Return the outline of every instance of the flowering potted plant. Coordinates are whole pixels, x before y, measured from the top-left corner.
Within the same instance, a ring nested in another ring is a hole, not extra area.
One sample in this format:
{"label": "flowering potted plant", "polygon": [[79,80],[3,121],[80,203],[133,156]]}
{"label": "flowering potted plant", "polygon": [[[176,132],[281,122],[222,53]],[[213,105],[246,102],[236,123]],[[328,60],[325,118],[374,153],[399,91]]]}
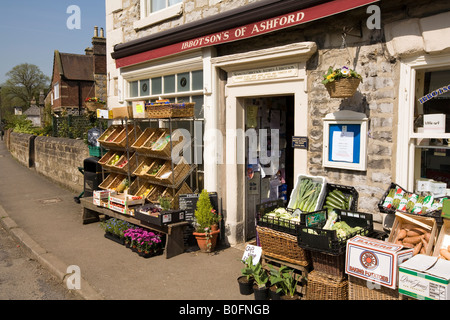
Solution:
{"label": "flowering potted plant", "polygon": [[129,228],[124,234],[127,240],[130,244],[131,249],[136,252],[140,255],[147,258],[153,255],[161,252],[162,247],[162,243],[161,236],[157,233],[147,230],[143,228]]}
{"label": "flowering potted plant", "polygon": [[218,215],[213,208],[211,204],[208,192],[204,188],[199,197],[194,215],[194,220],[195,232],[192,233],[196,238],[198,246],[202,252],[209,252],[213,251],[216,245],[218,234],[220,233],[220,229],[215,231],[211,230],[211,226],[214,222]]}
{"label": "flowering potted plant", "polygon": [[219,224],[222,219],[222,215],[215,210],[216,209],[211,209],[212,218],[211,219],[211,230],[214,231],[219,230]]}
{"label": "flowering potted plant", "polygon": [[362,79],[361,75],[345,66],[341,68],[334,69],[330,66],[327,72],[323,77],[322,83],[324,84],[329,93],[331,98],[347,98],[353,96]]}
{"label": "flowering potted plant", "polygon": [[112,218],[100,223],[100,227],[105,231],[105,237],[121,244],[124,244],[125,240],[125,232],[133,226],[129,223],[125,221],[118,219]]}
{"label": "flowering potted plant", "polygon": [[101,99],[97,97],[89,97],[85,99],[85,103],[86,107],[89,111],[95,111],[100,108],[100,109],[105,107],[106,103],[106,102]]}

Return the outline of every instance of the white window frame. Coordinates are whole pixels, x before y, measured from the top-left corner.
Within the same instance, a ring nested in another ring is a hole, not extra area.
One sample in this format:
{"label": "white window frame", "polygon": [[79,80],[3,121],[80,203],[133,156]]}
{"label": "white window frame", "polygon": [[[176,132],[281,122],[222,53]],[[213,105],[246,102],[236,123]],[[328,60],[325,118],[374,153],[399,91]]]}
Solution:
{"label": "white window frame", "polygon": [[164,21],[170,19],[183,15],[184,6],[183,2],[178,3],[155,12],[150,12],[150,0],[140,0],[140,20],[134,22],[133,26],[135,30],[139,30]]}
{"label": "white window frame", "polygon": [[54,100],[58,100],[60,97],[60,87],[59,82],[56,82],[53,87]]}
{"label": "white window frame", "polygon": [[400,67],[400,74],[398,116],[397,149],[396,174],[396,183],[409,190],[414,190],[415,154],[415,139],[432,138],[439,138],[450,139],[450,133],[416,133],[413,126],[416,85],[416,71],[424,69],[437,68],[448,68],[450,64],[450,56],[446,55],[437,55],[435,56],[422,56],[402,61]]}

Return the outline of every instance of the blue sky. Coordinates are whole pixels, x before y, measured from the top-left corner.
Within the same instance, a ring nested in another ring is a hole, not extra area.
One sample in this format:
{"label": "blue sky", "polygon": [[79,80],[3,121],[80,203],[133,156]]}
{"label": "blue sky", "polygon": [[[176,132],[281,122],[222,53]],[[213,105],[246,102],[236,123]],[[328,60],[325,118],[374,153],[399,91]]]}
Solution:
{"label": "blue sky", "polygon": [[[91,40],[94,34],[94,26],[105,29],[105,0],[0,0],[0,84],[4,83],[8,78],[4,75],[15,66],[23,63],[36,64],[44,74],[51,78],[54,50],[59,50],[60,52],[84,54],[84,49],[91,46]],[[67,13],[67,9],[72,5],[78,6],[80,10],[80,29],[69,29],[67,25],[69,19],[69,24],[75,22],[73,12]]]}

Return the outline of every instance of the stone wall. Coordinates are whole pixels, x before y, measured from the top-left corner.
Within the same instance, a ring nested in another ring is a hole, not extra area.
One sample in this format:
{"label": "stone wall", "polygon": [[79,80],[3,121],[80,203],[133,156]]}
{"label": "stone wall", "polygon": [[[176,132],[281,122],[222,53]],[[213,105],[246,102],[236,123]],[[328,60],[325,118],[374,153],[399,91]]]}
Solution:
{"label": "stone wall", "polygon": [[[81,192],[84,188],[84,177],[78,169],[78,167],[83,167],[85,159],[89,157],[89,151],[87,145],[81,140],[68,139],[64,138],[45,137],[41,136],[37,137],[32,135],[12,132],[10,136],[9,149],[13,157],[26,166],[31,167],[38,173],[63,186],[75,192]],[[29,142],[34,140],[34,144]]]}
{"label": "stone wall", "polygon": [[32,150],[35,137],[34,135],[22,133],[16,133],[12,132],[7,138],[8,142],[9,150],[11,154],[16,160],[22,164],[27,167],[31,167],[33,164],[33,157]]}

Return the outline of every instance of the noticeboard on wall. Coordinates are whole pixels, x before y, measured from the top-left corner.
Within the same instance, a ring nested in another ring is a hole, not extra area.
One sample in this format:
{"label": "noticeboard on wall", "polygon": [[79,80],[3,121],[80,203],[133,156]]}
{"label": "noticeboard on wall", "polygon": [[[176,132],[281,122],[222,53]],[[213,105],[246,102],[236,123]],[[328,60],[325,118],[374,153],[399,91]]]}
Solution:
{"label": "noticeboard on wall", "polygon": [[329,114],[323,119],[324,126],[323,149],[323,166],[328,167],[364,171],[366,170],[367,144],[367,124],[368,120],[365,114],[351,111],[340,111],[335,113]]}

